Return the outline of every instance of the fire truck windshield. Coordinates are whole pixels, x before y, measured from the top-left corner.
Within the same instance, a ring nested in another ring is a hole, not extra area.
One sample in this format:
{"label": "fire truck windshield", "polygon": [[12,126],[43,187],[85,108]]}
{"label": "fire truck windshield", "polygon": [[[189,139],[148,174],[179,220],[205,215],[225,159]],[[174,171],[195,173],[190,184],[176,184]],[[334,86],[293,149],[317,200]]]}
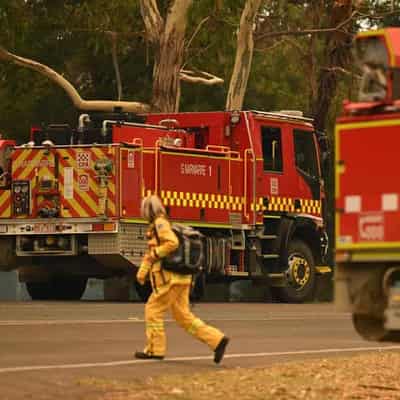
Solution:
{"label": "fire truck windshield", "polygon": [[362,102],[371,102],[385,100],[387,93],[387,79],[386,75],[389,61],[388,52],[382,37],[367,37],[358,40],[356,46],[356,57],[357,63],[360,69],[361,77],[360,87],[358,96],[358,100]]}
{"label": "fire truck windshield", "polygon": [[371,67],[375,67],[387,68],[389,61],[389,55],[382,37],[369,37],[365,38],[357,39],[356,48],[356,52],[355,57],[360,67],[366,64]]}

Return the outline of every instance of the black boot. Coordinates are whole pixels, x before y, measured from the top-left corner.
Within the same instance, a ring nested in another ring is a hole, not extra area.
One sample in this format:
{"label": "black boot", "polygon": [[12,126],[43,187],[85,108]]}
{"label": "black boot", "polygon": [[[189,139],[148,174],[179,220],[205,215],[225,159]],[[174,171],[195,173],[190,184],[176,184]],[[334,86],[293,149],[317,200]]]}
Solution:
{"label": "black boot", "polygon": [[224,336],[219,343],[214,351],[214,361],[215,363],[219,363],[222,359],[224,355],[226,348],[229,342],[229,338],[228,338]]}
{"label": "black boot", "polygon": [[155,359],[160,360],[164,359],[164,356],[158,355],[154,355],[149,353],[136,351],[134,355],[136,359]]}

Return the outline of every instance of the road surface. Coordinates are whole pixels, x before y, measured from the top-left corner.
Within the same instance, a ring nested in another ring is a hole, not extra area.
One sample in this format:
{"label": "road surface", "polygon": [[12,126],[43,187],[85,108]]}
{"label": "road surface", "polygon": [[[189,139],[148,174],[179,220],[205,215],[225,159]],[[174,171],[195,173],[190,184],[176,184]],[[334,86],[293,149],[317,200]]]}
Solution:
{"label": "road surface", "polygon": [[203,344],[196,341],[179,328],[167,314],[168,355],[164,361],[143,361],[133,359],[134,350],[142,350],[144,338],[143,303],[131,303],[77,302],[73,303],[53,302],[2,302],[0,308],[0,399],[5,400],[36,399],[96,399],[102,389],[78,384],[88,378],[117,379],[129,382],[161,374],[185,373],[241,367],[261,367],[284,361],[349,355],[370,351],[392,350],[400,352],[400,345],[371,343],[363,340],[353,331],[349,314],[336,313],[332,304],[291,305],[287,304],[237,303],[200,303],[195,306],[194,311],[198,316],[221,329],[232,339],[222,364],[217,366],[212,363],[212,352]]}

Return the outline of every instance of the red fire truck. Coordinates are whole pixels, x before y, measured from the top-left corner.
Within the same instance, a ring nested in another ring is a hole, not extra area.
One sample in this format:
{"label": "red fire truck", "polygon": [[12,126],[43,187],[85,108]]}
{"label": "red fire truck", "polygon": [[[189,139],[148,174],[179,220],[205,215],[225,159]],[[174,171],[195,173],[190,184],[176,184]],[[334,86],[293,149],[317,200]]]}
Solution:
{"label": "red fire truck", "polygon": [[323,215],[325,198],[321,176],[319,137],[315,132],[311,120],[296,112],[202,112],[167,114],[132,115],[117,112],[110,115],[96,113],[80,115],[77,129],[62,124],[33,129],[30,142],[17,147],[10,141],[0,141],[0,154],[3,159],[4,177],[0,191],[0,247],[2,268],[18,268],[20,279],[25,282],[32,299],[80,299],[89,277],[106,278],[123,275],[137,267],[146,247],[146,224],[140,215],[140,204],[143,196],[155,193],[161,197],[171,220],[189,224],[201,230],[205,236],[206,259],[204,269],[207,282],[224,279],[252,279],[268,285],[280,300],[291,302],[302,302],[313,298],[318,275],[331,271],[326,264],[327,240]]}
{"label": "red fire truck", "polygon": [[358,100],[354,102],[345,102],[342,115],[338,118],[336,128],[336,240],[336,302],[342,309],[352,311],[354,327],[364,339],[400,341],[400,331],[398,283],[400,278],[400,188],[398,180],[397,147],[400,141],[400,28],[388,28],[381,30],[360,33],[356,38],[355,55],[362,72]]}

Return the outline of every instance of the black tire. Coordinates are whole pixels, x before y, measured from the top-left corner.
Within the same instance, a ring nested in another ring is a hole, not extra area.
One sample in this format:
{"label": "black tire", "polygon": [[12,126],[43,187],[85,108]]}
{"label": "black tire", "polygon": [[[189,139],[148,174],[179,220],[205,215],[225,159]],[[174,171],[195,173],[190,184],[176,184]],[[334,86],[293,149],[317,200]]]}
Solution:
{"label": "black tire", "polygon": [[372,341],[391,342],[400,342],[400,331],[390,331],[386,330],[384,326],[384,322],[383,318],[378,318],[367,315],[361,314],[352,314],[353,325],[356,331],[360,336],[366,340]]}
{"label": "black tire", "polygon": [[55,295],[54,300],[80,300],[86,288],[87,282],[87,278],[67,278],[59,277],[53,280],[53,286],[55,291]]}
{"label": "black tire", "polygon": [[51,281],[48,281],[44,282],[26,282],[26,286],[28,293],[30,296],[32,300],[52,300],[54,296],[54,292],[53,288],[52,283]]}
{"label": "black tire", "polygon": [[314,258],[311,250],[307,244],[300,240],[294,240],[290,242],[288,250],[288,268],[286,272],[287,280],[287,285],[284,287],[280,287],[274,288],[274,292],[279,299],[279,300],[290,303],[301,303],[313,300],[315,292],[316,272]]}
{"label": "black tire", "polygon": [[151,284],[148,280],[144,285],[140,285],[136,280],[135,282],[135,288],[139,298],[144,302],[148,302],[147,301],[150,296],[152,292],[152,289]]}
{"label": "black tire", "polygon": [[65,277],[57,277],[45,282],[27,282],[26,284],[27,290],[32,300],[80,300],[86,288],[87,282],[87,278],[73,277],[75,278]]}

